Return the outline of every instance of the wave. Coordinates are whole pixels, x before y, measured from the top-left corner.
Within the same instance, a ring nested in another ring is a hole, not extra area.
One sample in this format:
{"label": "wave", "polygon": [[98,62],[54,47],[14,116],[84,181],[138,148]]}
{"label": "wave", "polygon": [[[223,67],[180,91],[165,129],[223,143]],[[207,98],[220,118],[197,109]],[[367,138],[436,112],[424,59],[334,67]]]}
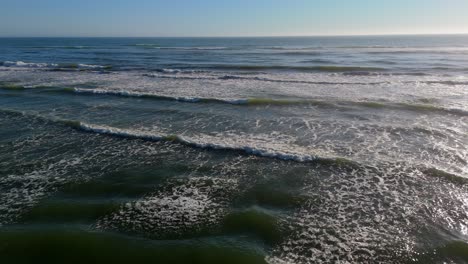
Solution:
{"label": "wave", "polygon": [[89,132],[99,134],[129,139],[137,139],[147,141],[165,141],[172,142],[192,147],[205,149],[234,151],[246,153],[245,154],[291,161],[304,162],[322,161],[325,163],[335,162],[339,164],[354,164],[356,162],[342,158],[329,158],[319,157],[315,155],[307,155],[295,153],[290,153],[253,147],[247,145],[243,146],[227,145],[221,143],[201,142],[180,135],[162,134],[156,134],[148,132],[129,129],[124,129],[102,125],[96,125],[74,120],[62,119],[56,118],[52,119],[39,115],[31,114],[21,111],[6,109],[0,109],[0,113],[8,114],[18,116],[26,116],[41,120],[45,122],[52,122],[85,132]]}
{"label": "wave", "polygon": [[172,75],[152,74],[142,74],[142,76],[146,77],[163,79],[167,79],[186,80],[216,80],[220,79],[219,77],[209,76],[198,76],[176,75]]}
{"label": "wave", "polygon": [[448,54],[446,55],[453,54],[462,54],[464,55],[468,53],[468,49],[464,48],[460,49],[436,49],[432,48],[424,49],[416,49],[413,48],[409,49],[399,49],[377,50],[372,50],[365,52],[368,54],[373,54],[371,55],[380,54],[384,55],[387,54],[391,55],[406,54]]}
{"label": "wave", "polygon": [[437,51],[467,51],[468,49],[467,47],[436,47],[436,48],[428,46],[424,47],[399,46],[377,45],[352,45],[346,46],[284,46],[252,46],[252,48],[271,50],[315,50],[338,49],[364,49],[376,50],[377,53],[379,50],[396,52],[401,51],[405,51],[409,52],[414,51],[416,52],[421,51],[426,51],[428,52],[436,50]]}
{"label": "wave", "polygon": [[267,82],[284,83],[296,83],[311,84],[332,85],[373,85],[389,83],[391,83],[387,81],[377,82],[340,82],[310,81],[292,80],[280,79],[276,79],[260,77],[247,77],[235,75],[223,75],[225,76],[218,77],[218,79],[225,80],[250,80]]}
{"label": "wave", "polygon": [[432,248],[420,253],[415,254],[412,261],[416,263],[468,263],[468,242],[461,240],[451,240],[439,246]]}
{"label": "wave", "polygon": [[290,50],[299,49],[304,49],[302,48],[295,48],[291,47],[277,46],[264,46],[262,47],[256,47],[257,49],[274,50],[279,50],[292,49]]}
{"label": "wave", "polygon": [[331,60],[325,59],[321,59],[317,58],[319,59],[309,59],[301,61],[303,63],[317,63],[328,64],[332,64],[336,62]]}
{"label": "wave", "polygon": [[[74,92],[78,93],[89,94],[112,95],[130,97],[136,97],[147,98],[167,100],[175,101],[190,102],[224,102],[223,100],[214,98],[209,98],[187,97],[174,97],[168,96],[149,93],[140,92],[136,92],[121,90],[114,90],[96,89],[92,89],[74,88]],[[225,101],[228,102],[230,101]]]}
{"label": "wave", "polygon": [[7,90],[18,90],[16,91],[43,89],[44,92],[62,93],[70,93],[104,95],[145,98],[159,100],[176,101],[190,103],[213,103],[250,106],[273,105],[279,106],[296,105],[310,105],[326,107],[342,107],[355,106],[371,108],[387,108],[421,112],[440,112],[460,116],[468,116],[468,111],[463,109],[442,107],[430,104],[431,100],[423,99],[419,101],[423,103],[399,102],[365,101],[331,100],[309,99],[286,99],[264,98],[217,98],[203,97],[173,96],[165,95],[136,91],[98,89],[40,86],[25,87],[20,85],[8,83],[0,83],[0,89]]}
{"label": "wave", "polygon": [[[468,116],[468,111],[461,109],[441,107],[429,104],[394,102],[358,101],[334,100],[300,99],[285,99],[263,98],[224,98],[194,97],[172,96],[141,92],[136,92],[121,90],[91,89],[76,88],[72,88],[75,93],[111,95],[130,97],[136,97],[161,100],[166,100],[193,103],[215,103],[252,106],[259,105],[312,105],[329,107],[350,106],[356,106],[372,108],[390,108],[414,111],[431,112],[443,112],[463,116]],[[68,88],[65,92],[71,92]]]}
{"label": "wave", "polygon": [[208,72],[204,70],[192,70],[180,69],[176,69],[162,68],[160,69],[153,69],[152,71],[158,72],[160,73],[177,74],[186,74],[201,73]]}
{"label": "wave", "polygon": [[189,73],[214,71],[225,70],[233,70],[250,72],[267,71],[289,71],[312,72],[380,72],[389,70],[385,68],[373,67],[349,66],[322,65],[320,66],[298,66],[276,65],[247,65],[225,64],[210,64],[208,65],[186,65],[186,67],[190,67],[194,70],[176,69],[156,69],[153,71],[164,73]]}
{"label": "wave", "polygon": [[[157,69],[156,72],[159,72],[163,74],[142,74],[142,76],[155,78],[168,79],[210,80],[246,80],[270,82],[281,83],[317,84],[324,85],[368,85],[391,84],[391,81],[361,82],[337,82],[315,81],[309,81],[286,79],[278,79],[263,77],[252,77],[226,74],[221,76],[209,75],[215,73],[211,71],[171,69]],[[449,86],[468,85],[468,81],[437,80],[431,81],[401,81],[401,83],[409,84],[413,83],[414,84],[422,83],[427,84],[440,84]],[[359,72],[348,72],[342,74],[347,75],[372,75],[379,76],[386,75],[390,76],[393,75],[398,76],[402,75],[421,76],[425,76],[428,74],[414,72],[402,73],[395,72],[395,73],[360,72]],[[207,73],[207,75],[194,76],[193,73]]]}
{"label": "wave", "polygon": [[[2,263],[26,263],[30,262],[47,263],[52,259],[54,263],[85,263],[89,262],[98,263],[264,263],[264,255],[253,242],[239,242],[224,236],[216,240],[211,237],[205,238],[176,239],[168,240],[152,240],[147,238],[132,236],[121,232],[103,231],[98,229],[84,228],[61,225],[56,222],[41,228],[34,224],[23,225],[19,228],[1,228],[0,233],[0,241],[8,241],[7,245],[2,247]],[[173,229],[180,226],[186,226],[180,222],[173,220],[165,220],[170,224],[176,225],[171,230],[178,230],[179,234],[186,234],[187,229]],[[153,227],[152,222],[143,222],[146,218],[132,219],[130,227],[136,227],[133,220],[144,223],[141,228]],[[83,213],[79,208],[71,211],[72,219],[76,220],[77,212]],[[93,209],[101,214],[108,211]],[[67,203],[68,207],[73,207],[73,203]],[[214,210],[203,210],[205,214]],[[180,200],[176,200],[172,203],[176,204]],[[121,216],[114,220],[114,224]],[[212,215],[205,215],[207,219]],[[145,234],[151,234],[147,230]],[[179,213],[184,217],[186,214]],[[61,216],[67,214],[62,212]],[[57,249],[61,250],[58,254]],[[40,250],[40,254],[36,253]]]}
{"label": "wave", "polygon": [[46,117],[32,114],[28,114],[22,111],[11,110],[7,109],[0,109],[0,113],[4,113],[23,116],[28,116],[42,120],[46,122],[53,122],[64,125],[71,128],[87,132],[129,139],[136,139],[148,141],[165,141],[177,143],[188,146],[205,149],[220,150],[224,150],[242,152],[249,155],[252,155],[283,160],[301,162],[310,162],[319,161],[326,163],[349,164],[356,164],[356,162],[342,158],[329,158],[319,157],[315,155],[310,155],[284,152],[266,149],[258,148],[246,145],[245,146],[227,145],[219,143],[205,142],[199,142],[195,140],[178,135],[172,135],[156,134],[148,132],[125,129],[101,125],[96,125],[78,121],[77,120],[59,119],[50,119]]}
{"label": "wave", "polygon": [[169,141],[192,147],[204,149],[223,150],[242,152],[246,154],[289,161],[304,162],[324,161],[325,162],[335,162],[341,164],[353,164],[356,162],[342,158],[324,158],[313,155],[290,153],[253,147],[254,146],[230,145],[226,145],[221,143],[203,142],[198,142],[192,139],[178,135],[160,135],[147,132],[124,129],[106,126],[94,125],[81,122],[71,121],[66,121],[66,124],[83,131],[131,139],[137,139],[149,141]]}
{"label": "wave", "polygon": [[291,53],[298,52],[303,52],[323,50],[327,48],[323,47],[299,47],[277,46],[256,46],[252,45],[230,46],[160,46],[159,44],[151,43],[141,43],[139,44],[129,45],[132,46],[151,48],[159,49],[176,50],[273,50],[291,52]]}
{"label": "wave", "polygon": [[7,90],[24,90],[25,88],[24,86],[12,83],[2,82],[0,82],[0,89]]}
{"label": "wave", "polygon": [[26,86],[13,83],[4,82],[0,82],[0,89],[4,90],[21,91],[27,90],[34,91],[38,90],[42,92],[55,92],[62,93],[60,92],[69,93],[73,93],[75,92],[75,88],[67,87],[47,86],[42,85],[36,86]]}
{"label": "wave", "polygon": [[311,81],[291,80],[279,79],[275,79],[260,77],[248,77],[233,75],[225,75],[220,77],[216,79],[227,80],[247,80],[262,81],[266,82],[285,83],[294,83],[311,84],[332,85],[372,85],[388,83],[389,82],[335,82],[315,81]]}
{"label": "wave", "polygon": [[[299,153],[282,150],[258,147],[249,145],[241,145],[226,143],[214,143],[212,139],[203,140],[172,134],[157,134],[153,132],[113,127],[105,125],[98,125],[74,120],[55,118],[50,118],[42,115],[32,114],[22,111],[7,109],[0,109],[0,114],[7,114],[17,116],[24,116],[40,120],[46,122],[51,122],[84,132],[94,133],[109,136],[129,139],[158,142],[162,141],[171,142],[191,147],[203,149],[239,152],[247,155],[251,155],[268,158],[305,163],[319,163],[325,165],[353,167],[358,167],[363,166],[360,162],[347,158],[333,156],[329,157],[312,154]],[[464,185],[468,184],[468,178],[433,167],[425,165],[413,165],[420,171],[429,177],[439,178],[441,180],[450,182],[459,185]]]}
{"label": "wave", "polygon": [[96,48],[92,46],[76,45],[74,46],[34,46],[30,48],[39,49],[91,49]]}
{"label": "wave", "polygon": [[277,79],[262,77],[250,77],[235,75],[228,75],[230,74],[219,76],[193,76],[181,75],[187,73],[189,74],[194,72],[189,72],[175,69],[171,70],[167,69],[164,69],[157,72],[172,74],[174,75],[150,74],[143,74],[143,76],[147,77],[167,79],[178,79],[201,80],[243,80],[258,81],[280,83],[291,83],[310,84],[333,85],[373,85],[390,83],[386,81],[376,82],[336,82],[314,81],[288,80],[289,79]]}
{"label": "wave", "polygon": [[429,76],[431,75],[426,73],[420,72],[380,72],[362,71],[356,71],[352,72],[344,72],[343,75],[348,76]]}
{"label": "wave", "polygon": [[184,50],[221,50],[232,49],[228,47],[220,47],[214,46],[212,47],[160,47],[160,49],[167,49]]}
{"label": "wave", "polygon": [[129,46],[134,46],[149,47],[158,47],[161,45],[154,43],[137,43],[139,44],[134,44]]}
{"label": "wave", "polygon": [[163,95],[141,92],[135,92],[120,90],[91,89],[74,88],[73,91],[77,93],[92,94],[113,95],[129,97],[137,97],[144,98],[165,100],[186,102],[193,103],[217,103],[237,105],[286,105],[309,104],[326,104],[326,102],[309,100],[292,100],[284,99],[262,98],[249,98],[227,99],[218,98],[200,97],[193,97],[173,96]]}
{"label": "wave", "polygon": [[221,50],[232,49],[232,47],[216,46],[171,46],[161,46],[158,44],[146,43],[142,43],[140,44],[130,45],[140,47],[157,49],[172,50]]}
{"label": "wave", "polygon": [[[211,142],[213,140],[202,141],[180,135],[166,134],[156,134],[152,132],[139,131],[131,129],[125,129],[102,125],[97,125],[71,120],[57,120],[61,123],[78,130],[105,135],[130,139],[136,139],[148,141],[166,141],[201,149],[220,150],[239,152],[249,155],[277,159],[281,160],[307,163],[309,162],[327,165],[333,165],[354,167],[362,165],[355,161],[347,158],[339,157],[326,157],[313,154],[308,154],[291,152],[246,145],[236,145]],[[431,167],[422,166],[417,168],[428,176],[435,177],[460,185],[468,184],[468,179],[462,176],[456,174],[450,173]]]}
{"label": "wave", "polygon": [[18,61],[5,61],[1,63],[1,66],[7,67],[18,68],[23,68],[56,69],[74,69],[83,70],[90,69],[88,70],[105,69],[109,69],[112,67],[109,65],[97,65],[77,63],[38,63]]}
{"label": "wave", "polygon": [[429,104],[407,103],[395,103],[396,106],[406,109],[410,110],[426,112],[443,112],[461,116],[468,116],[468,111],[462,109],[441,107]]}
{"label": "wave", "polygon": [[[394,50],[414,50],[418,51],[420,50],[425,51],[429,51],[435,49],[432,47],[422,47],[416,48],[407,46],[403,46],[369,45],[351,45],[347,46],[308,46],[304,47],[296,46],[297,47],[291,46],[270,46],[252,47],[254,48],[272,50],[312,50],[335,49],[369,49],[373,50],[373,49],[377,50],[381,49]],[[448,47],[444,48],[438,48],[441,50],[467,50],[464,48],[459,48]]]}
{"label": "wave", "polygon": [[468,81],[423,81],[423,83],[432,84],[440,84],[452,86],[463,85],[468,85]]}
{"label": "wave", "polygon": [[400,109],[413,111],[420,112],[418,111],[425,112],[442,112],[451,114],[456,115],[464,116],[468,116],[468,111],[462,110],[464,109],[449,108],[428,104],[432,100],[426,99],[420,99],[419,101],[423,103],[399,102],[387,102],[365,101],[344,101],[343,103],[347,104],[351,104],[371,108],[387,108]]}
{"label": "wave", "polygon": [[[444,107],[432,104],[435,100],[421,99],[417,102],[397,102],[375,101],[354,101],[340,100],[300,99],[286,99],[264,98],[255,97],[253,98],[217,98],[205,97],[183,96],[174,96],[150,93],[142,91],[114,90],[106,89],[97,89],[48,86],[25,86],[18,84],[6,82],[0,82],[0,89],[5,90],[17,91],[32,90],[40,90],[41,92],[90,94],[101,95],[108,95],[130,97],[135,97],[160,100],[177,101],[191,103],[214,103],[251,106],[260,105],[312,105],[329,107],[352,106],[357,106],[371,108],[389,108],[398,109],[421,112],[442,112],[460,116],[468,116],[468,111],[461,109]],[[427,83],[442,83],[448,85],[463,85],[467,83],[463,82],[443,81],[427,81]],[[226,79],[245,79],[250,80],[253,78],[237,76],[223,76],[217,78]],[[317,82],[311,82],[321,84],[339,84],[343,85],[354,84],[372,84],[370,83],[339,83]],[[281,80],[258,79],[254,78],[253,80],[257,80],[277,82],[284,82]],[[295,82],[293,81],[283,81],[286,82]]]}
{"label": "wave", "polygon": [[[96,89],[92,89],[74,88],[73,91],[77,93],[97,94],[108,95],[113,95],[129,97],[138,97],[143,98],[156,99],[185,102],[194,103],[219,103],[237,105],[280,105],[301,104],[310,103],[309,101],[295,100],[269,99],[271,98],[258,98],[236,99],[223,99],[219,98],[197,97],[182,97],[184,96],[177,97],[162,95],[140,92],[134,92],[119,90],[111,91],[113,90]],[[70,92],[67,89],[66,92]]]}
{"label": "wave", "polygon": [[310,66],[303,66],[299,65],[295,66],[281,65],[264,65],[242,64],[244,65],[236,64],[209,64],[205,65],[201,64],[190,64],[182,66],[188,68],[190,67],[193,70],[175,69],[157,69],[153,71],[165,73],[178,73],[201,72],[214,71],[219,72],[220,70],[237,71],[251,72],[272,71],[287,71],[310,72],[321,72],[342,73],[363,72],[376,73],[388,71],[388,69],[379,67],[353,66],[322,65]]}
{"label": "wave", "polygon": [[[323,55],[323,52],[319,51],[300,50],[297,50],[293,51],[285,51],[274,53],[274,55],[278,55],[295,56],[305,56],[303,55],[312,56],[318,56]],[[305,61],[307,62],[311,62],[328,63],[331,61],[327,60],[317,60],[315,61]]]}
{"label": "wave", "polygon": [[252,49],[269,50],[276,50],[295,51],[315,51],[324,50],[330,47],[318,46],[251,46]]}
{"label": "wave", "polygon": [[392,46],[374,45],[357,45],[355,46],[339,46],[333,47],[331,48],[346,49],[384,49],[399,48],[403,48],[405,47]]}
{"label": "wave", "polygon": [[65,69],[88,69],[92,70],[101,69],[110,69],[113,67],[109,65],[104,66],[102,65],[80,64],[70,63],[66,63],[64,64],[58,64],[58,67],[56,68]]}
{"label": "wave", "polygon": [[58,67],[58,64],[48,63],[28,63],[21,61],[4,61],[3,63],[2,61],[2,66],[8,67],[12,67],[31,68],[41,68],[54,67]]}
{"label": "wave", "polygon": [[88,46],[63,46],[59,48],[68,49],[92,49],[96,47]]}
{"label": "wave", "polygon": [[450,182],[455,184],[462,185],[468,184],[468,178],[463,177],[455,174],[450,173],[434,168],[428,168],[422,171],[426,174],[426,175]]}
{"label": "wave", "polygon": [[372,72],[385,71],[388,69],[376,67],[345,66],[294,66],[272,65],[245,65],[223,64],[221,65],[214,65],[207,68],[230,70],[257,71],[266,70],[275,70],[292,71],[315,72],[350,72],[363,71]]}

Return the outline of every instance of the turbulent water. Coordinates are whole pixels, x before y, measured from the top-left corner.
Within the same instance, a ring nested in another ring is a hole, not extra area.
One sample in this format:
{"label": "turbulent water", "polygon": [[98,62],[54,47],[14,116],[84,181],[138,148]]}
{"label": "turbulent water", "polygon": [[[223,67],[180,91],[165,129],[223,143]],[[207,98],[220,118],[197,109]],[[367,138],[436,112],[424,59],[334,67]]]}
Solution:
{"label": "turbulent water", "polygon": [[241,38],[168,38],[0,39],[0,263],[88,263],[172,263],[468,263],[468,36],[391,36],[377,37]]}

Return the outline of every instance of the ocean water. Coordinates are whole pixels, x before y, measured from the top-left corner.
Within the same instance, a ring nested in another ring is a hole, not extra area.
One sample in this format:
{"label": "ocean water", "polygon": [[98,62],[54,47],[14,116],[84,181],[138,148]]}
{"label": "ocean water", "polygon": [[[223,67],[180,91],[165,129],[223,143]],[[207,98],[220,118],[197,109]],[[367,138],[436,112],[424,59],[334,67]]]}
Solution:
{"label": "ocean water", "polygon": [[321,37],[267,38],[0,38],[0,263],[279,263],[468,263],[468,36]]}

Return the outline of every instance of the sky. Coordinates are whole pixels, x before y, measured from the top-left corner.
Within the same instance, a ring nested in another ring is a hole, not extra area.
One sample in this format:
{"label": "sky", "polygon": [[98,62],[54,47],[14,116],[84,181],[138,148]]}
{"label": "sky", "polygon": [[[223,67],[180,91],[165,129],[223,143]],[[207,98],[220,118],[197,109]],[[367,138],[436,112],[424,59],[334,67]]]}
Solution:
{"label": "sky", "polygon": [[0,37],[70,37],[74,36],[97,37],[220,36],[298,36],[321,35],[375,35],[398,34],[445,34],[468,33],[468,0],[231,0],[83,0],[0,0]]}

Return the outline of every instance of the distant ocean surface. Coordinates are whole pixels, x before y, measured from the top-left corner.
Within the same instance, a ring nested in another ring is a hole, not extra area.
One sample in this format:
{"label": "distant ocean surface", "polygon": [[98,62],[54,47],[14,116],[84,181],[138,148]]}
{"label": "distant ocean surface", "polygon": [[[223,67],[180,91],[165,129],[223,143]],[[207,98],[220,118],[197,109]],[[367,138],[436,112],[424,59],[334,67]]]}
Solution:
{"label": "distant ocean surface", "polygon": [[0,263],[386,263],[468,263],[468,36],[463,35],[437,36],[225,38],[0,38]]}

